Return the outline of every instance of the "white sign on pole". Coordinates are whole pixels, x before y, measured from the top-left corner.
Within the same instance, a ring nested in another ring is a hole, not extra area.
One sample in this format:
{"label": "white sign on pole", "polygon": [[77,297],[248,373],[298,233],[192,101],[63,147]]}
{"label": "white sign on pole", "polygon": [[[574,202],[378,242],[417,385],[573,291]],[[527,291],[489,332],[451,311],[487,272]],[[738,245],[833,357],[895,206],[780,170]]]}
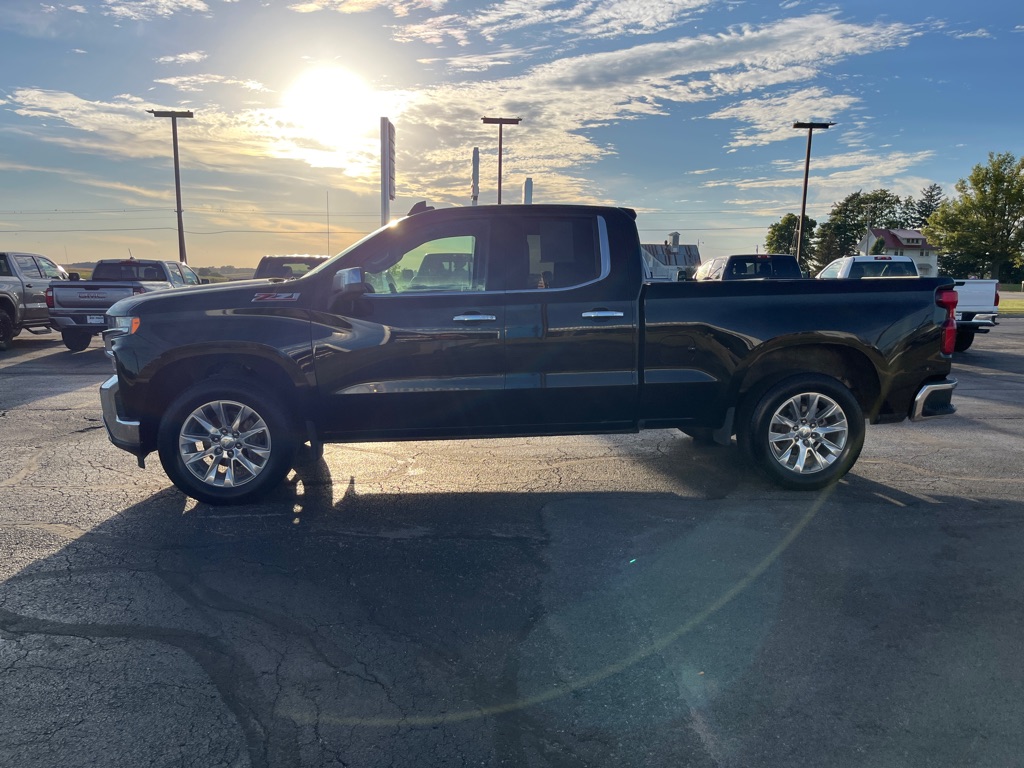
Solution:
{"label": "white sign on pole", "polygon": [[387,117],[380,118],[381,166],[381,225],[386,226],[390,220],[390,202],[396,198],[395,164],[396,144],[395,127]]}

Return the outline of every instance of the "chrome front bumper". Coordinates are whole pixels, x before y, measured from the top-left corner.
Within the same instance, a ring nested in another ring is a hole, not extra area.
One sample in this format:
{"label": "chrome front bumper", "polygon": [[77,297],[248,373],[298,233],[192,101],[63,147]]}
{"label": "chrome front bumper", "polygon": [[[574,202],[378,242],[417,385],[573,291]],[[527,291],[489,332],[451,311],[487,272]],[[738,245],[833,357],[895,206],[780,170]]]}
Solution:
{"label": "chrome front bumper", "polygon": [[134,454],[142,461],[142,455],[140,433],[140,422],[127,419],[122,417],[118,378],[116,374],[105,381],[100,388],[100,397],[103,419],[110,441],[117,447]]}
{"label": "chrome front bumper", "polygon": [[916,421],[939,416],[952,415],[957,410],[951,401],[952,393],[958,382],[953,378],[948,378],[941,381],[923,385],[914,400],[910,416],[911,421]]}

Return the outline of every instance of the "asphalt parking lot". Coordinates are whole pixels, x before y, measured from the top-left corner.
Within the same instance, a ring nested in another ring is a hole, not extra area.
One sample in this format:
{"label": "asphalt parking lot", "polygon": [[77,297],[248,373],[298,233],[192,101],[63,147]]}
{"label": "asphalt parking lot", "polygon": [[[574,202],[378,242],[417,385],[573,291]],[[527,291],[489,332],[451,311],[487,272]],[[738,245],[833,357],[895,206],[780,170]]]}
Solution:
{"label": "asphalt parking lot", "polygon": [[133,766],[1012,766],[1024,755],[1024,471],[1024,319],[1011,318],[955,359],[957,416],[928,422],[870,427],[861,460],[844,482],[821,494],[785,492],[756,477],[732,448],[703,448],[673,431],[624,436],[334,446],[262,504],[221,510],[193,503],[171,487],[154,456],[144,471],[106,440],[96,390],[111,371],[97,340],[85,353],[69,354],[56,337],[19,337],[0,364],[0,766]]}

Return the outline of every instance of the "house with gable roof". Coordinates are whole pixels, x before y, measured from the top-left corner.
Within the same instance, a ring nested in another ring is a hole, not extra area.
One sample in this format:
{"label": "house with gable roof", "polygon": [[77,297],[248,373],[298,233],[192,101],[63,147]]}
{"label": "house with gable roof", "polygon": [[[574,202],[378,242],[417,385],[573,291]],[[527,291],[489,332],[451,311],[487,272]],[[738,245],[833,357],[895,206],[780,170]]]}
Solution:
{"label": "house with gable roof", "polygon": [[680,271],[684,271],[688,279],[702,263],[697,244],[684,244],[680,242],[680,233],[672,232],[663,244],[641,244],[643,257],[652,273],[656,275],[673,275],[668,278],[662,277],[658,279],[676,279],[675,275]]}
{"label": "house with gable roof", "polygon": [[[938,250],[928,242],[919,230],[870,228],[858,245],[859,252],[865,255],[874,254],[908,256],[913,258],[921,276],[938,276]],[[882,243],[880,251],[876,250],[876,245],[881,239]]]}

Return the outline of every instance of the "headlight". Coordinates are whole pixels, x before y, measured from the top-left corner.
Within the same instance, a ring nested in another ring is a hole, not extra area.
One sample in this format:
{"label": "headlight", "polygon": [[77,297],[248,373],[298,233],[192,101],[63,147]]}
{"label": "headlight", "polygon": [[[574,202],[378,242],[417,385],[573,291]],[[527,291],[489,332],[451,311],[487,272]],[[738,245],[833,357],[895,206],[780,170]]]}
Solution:
{"label": "headlight", "polygon": [[131,334],[136,332],[140,325],[140,319],[136,316],[109,316],[108,327],[126,334]]}

